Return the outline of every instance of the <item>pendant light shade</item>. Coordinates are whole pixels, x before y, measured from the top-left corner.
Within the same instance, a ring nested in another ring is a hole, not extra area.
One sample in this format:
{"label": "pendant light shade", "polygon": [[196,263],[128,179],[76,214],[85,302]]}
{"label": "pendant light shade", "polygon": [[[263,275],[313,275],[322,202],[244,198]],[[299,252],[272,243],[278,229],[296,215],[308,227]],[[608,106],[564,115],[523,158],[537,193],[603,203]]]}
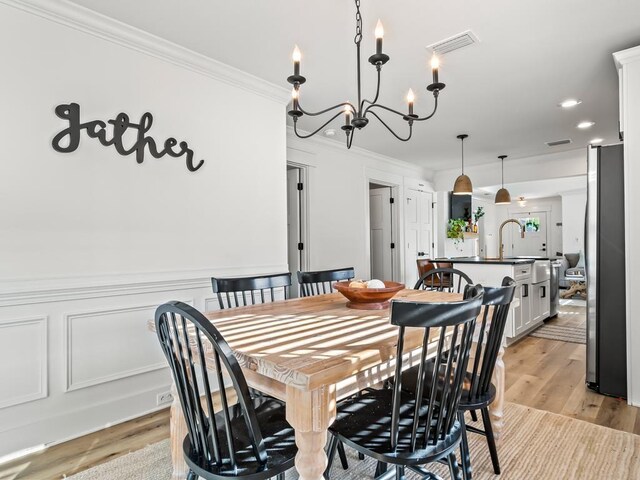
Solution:
{"label": "pendant light shade", "polygon": [[511,199],[509,191],[504,187],[504,159],[508,157],[505,155],[501,155],[497,158],[500,158],[502,165],[501,164],[502,172],[502,181],[501,188],[496,194],[494,203],[498,205],[511,204]]}
{"label": "pendant light shade", "polygon": [[461,140],[462,156],[461,154],[462,164],[462,171],[460,176],[458,176],[455,182],[453,192],[454,195],[471,195],[473,191],[472,183],[470,178],[464,174],[464,139],[469,136],[465,134],[461,134],[456,137]]}

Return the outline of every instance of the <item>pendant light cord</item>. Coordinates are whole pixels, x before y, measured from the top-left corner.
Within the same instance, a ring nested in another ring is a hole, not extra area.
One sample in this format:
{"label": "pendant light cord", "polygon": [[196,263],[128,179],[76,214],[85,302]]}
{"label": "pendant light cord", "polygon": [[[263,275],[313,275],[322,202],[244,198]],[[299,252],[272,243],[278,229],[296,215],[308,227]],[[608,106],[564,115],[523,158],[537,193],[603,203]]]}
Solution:
{"label": "pendant light cord", "polygon": [[501,161],[502,178],[501,185],[502,183],[502,188],[504,188],[504,158],[502,158]]}
{"label": "pendant light cord", "polygon": [[464,175],[464,138],[462,138],[461,141],[462,159],[462,175]]}

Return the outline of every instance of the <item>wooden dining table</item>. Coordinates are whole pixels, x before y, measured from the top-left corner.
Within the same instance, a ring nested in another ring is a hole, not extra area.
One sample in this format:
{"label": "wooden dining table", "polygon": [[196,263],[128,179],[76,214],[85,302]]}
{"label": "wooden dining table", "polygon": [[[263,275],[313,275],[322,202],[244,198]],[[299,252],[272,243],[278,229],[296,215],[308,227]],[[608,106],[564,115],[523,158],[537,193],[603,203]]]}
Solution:
{"label": "wooden dining table", "polygon": [[[339,293],[300,298],[236,308],[206,312],[205,316],[211,321],[227,340],[242,368],[248,384],[257,390],[286,402],[286,418],[295,431],[295,438],[298,449],[295,465],[301,480],[321,480],[327,464],[325,449],[329,427],[335,418],[337,401],[368,387],[377,385],[394,374],[398,328],[389,323],[389,310],[358,310],[347,307],[345,298]],[[171,436],[173,471],[173,479],[185,479],[188,469],[183,459],[182,444],[187,430],[174,385],[171,413]],[[501,350],[494,374],[494,382],[498,392],[496,400],[491,407],[492,424],[498,438],[503,427],[504,371]],[[454,301],[462,298],[459,294],[404,289],[394,298],[415,301],[433,302]],[[406,329],[405,350],[411,352],[402,360],[407,368],[418,363],[423,334],[421,329]],[[150,329],[156,326],[150,321]]]}

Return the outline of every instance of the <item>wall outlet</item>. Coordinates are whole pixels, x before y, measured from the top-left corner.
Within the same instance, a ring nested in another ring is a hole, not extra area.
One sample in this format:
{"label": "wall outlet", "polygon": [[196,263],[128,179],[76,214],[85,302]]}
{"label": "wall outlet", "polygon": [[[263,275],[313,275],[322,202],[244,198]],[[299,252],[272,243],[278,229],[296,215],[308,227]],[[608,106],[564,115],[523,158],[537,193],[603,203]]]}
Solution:
{"label": "wall outlet", "polygon": [[167,391],[168,392],[164,392],[157,395],[157,405],[159,406],[164,404],[171,403],[173,400],[173,396],[171,392]]}

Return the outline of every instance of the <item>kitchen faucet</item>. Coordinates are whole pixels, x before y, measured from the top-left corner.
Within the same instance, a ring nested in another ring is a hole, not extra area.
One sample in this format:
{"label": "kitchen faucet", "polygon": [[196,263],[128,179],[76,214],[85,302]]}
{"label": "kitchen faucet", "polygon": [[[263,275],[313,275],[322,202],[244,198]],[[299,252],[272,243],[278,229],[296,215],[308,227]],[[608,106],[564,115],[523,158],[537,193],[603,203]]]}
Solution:
{"label": "kitchen faucet", "polygon": [[518,220],[512,218],[504,221],[501,225],[499,229],[499,259],[502,260],[504,259],[503,231],[504,226],[509,223],[514,223],[518,225],[521,234],[521,238],[525,238],[525,232],[524,228]]}

